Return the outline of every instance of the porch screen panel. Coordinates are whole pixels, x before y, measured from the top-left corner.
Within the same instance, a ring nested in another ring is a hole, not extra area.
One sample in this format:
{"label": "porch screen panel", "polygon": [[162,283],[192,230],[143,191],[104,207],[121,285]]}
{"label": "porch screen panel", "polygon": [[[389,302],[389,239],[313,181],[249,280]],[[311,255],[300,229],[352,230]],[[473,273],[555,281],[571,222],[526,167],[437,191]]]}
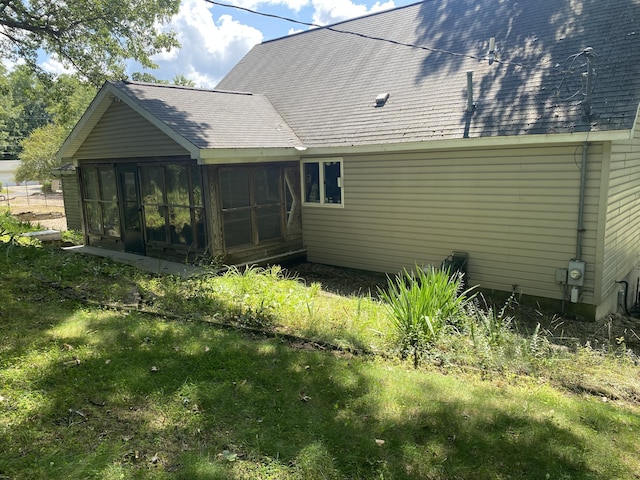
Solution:
{"label": "porch screen panel", "polygon": [[113,165],[103,165],[99,166],[91,165],[80,168],[83,181],[83,203],[86,220],[86,227],[89,233],[113,237],[120,237],[120,222],[116,179]]}
{"label": "porch screen panel", "polygon": [[278,239],[283,237],[283,220],[285,205],[285,197],[283,193],[283,169],[278,166],[260,166],[251,168],[245,167],[222,169],[219,176],[220,182],[221,201],[225,247],[230,248],[245,245],[258,244],[263,241]]}
{"label": "porch screen panel", "polygon": [[184,163],[157,165],[145,165],[141,167],[142,179],[143,203],[147,241],[184,248],[193,251],[203,251],[206,247],[206,218],[204,212],[200,166]]}
{"label": "porch screen panel", "polygon": [[249,178],[248,171],[243,169],[235,169],[233,170],[225,170],[221,172],[221,182],[222,204],[222,209],[229,209],[247,207],[251,205],[249,189]]}
{"label": "porch screen panel", "polygon": [[275,206],[261,207],[256,209],[256,216],[260,241],[261,240],[266,240],[280,238],[282,235],[281,221],[282,217],[282,209],[279,205]]}
{"label": "porch screen panel", "polygon": [[86,218],[86,226],[89,232],[97,234],[102,234],[102,223],[99,202],[99,187],[97,173],[95,167],[87,167],[82,169],[83,187],[83,196],[84,210]]}
{"label": "porch screen panel", "polygon": [[164,189],[164,176],[162,167],[152,166],[141,166],[142,179],[143,203],[156,205],[164,203],[163,193]]}
{"label": "porch screen panel", "polygon": [[203,246],[203,247],[207,245],[206,228],[206,215],[204,209],[200,208],[194,210],[194,221],[196,229],[195,230],[195,237],[197,241],[199,246]]}
{"label": "porch screen panel", "polygon": [[206,217],[204,207],[201,172],[201,168],[194,164],[191,168],[191,187],[193,207],[193,224],[195,228],[194,234],[198,245],[204,247],[207,245],[206,230]]}
{"label": "porch screen panel", "polygon": [[251,199],[249,181],[249,172],[245,169],[233,169],[231,170],[224,170],[220,172],[221,193],[221,197],[223,213],[223,224],[225,243],[227,247],[233,247],[246,244],[251,244],[253,240],[253,236],[251,220]]}
{"label": "porch screen panel", "polygon": [[191,215],[191,209],[182,207],[169,207],[169,228],[171,236],[171,244],[189,246],[193,244],[194,239]]}
{"label": "porch screen panel", "polygon": [[196,164],[191,167],[192,192],[193,200],[193,205],[199,207],[203,207],[203,202],[202,183],[200,169]]}
{"label": "porch screen panel", "polygon": [[123,205],[123,218],[125,230],[130,230],[141,231],[140,217],[139,212],[137,176],[136,172],[130,171],[120,172],[121,189],[123,193],[122,203]]}
{"label": "porch screen panel", "polygon": [[87,219],[87,225],[89,232],[99,234],[101,233],[102,227],[101,229],[102,224],[100,216],[99,204],[96,202],[86,202],[85,205],[85,211]]}
{"label": "porch screen panel", "polygon": [[102,219],[103,223],[104,233],[109,236],[120,237],[120,222],[116,178],[114,170],[112,166],[104,166],[98,168],[98,173],[100,189]]}
{"label": "porch screen panel", "polygon": [[167,243],[165,211],[165,207],[161,205],[144,205],[145,229],[147,241]]}
{"label": "porch screen panel", "polygon": [[166,168],[167,201],[167,203],[173,205],[190,206],[189,189],[189,168],[185,165],[168,165]]}
{"label": "porch screen panel", "polygon": [[255,169],[255,199],[256,207],[255,212],[258,229],[259,240],[266,240],[280,238],[282,235],[282,216],[281,185],[282,181],[281,169],[272,167]]}
{"label": "porch screen panel", "polygon": [[84,198],[87,200],[99,200],[99,188],[97,174],[95,167],[87,167],[82,170],[84,182]]}
{"label": "porch screen panel", "polygon": [[143,207],[146,241],[155,242],[167,243],[167,216],[165,196],[164,173],[164,169],[160,166],[143,166],[140,168],[141,174],[141,178],[143,201]]}

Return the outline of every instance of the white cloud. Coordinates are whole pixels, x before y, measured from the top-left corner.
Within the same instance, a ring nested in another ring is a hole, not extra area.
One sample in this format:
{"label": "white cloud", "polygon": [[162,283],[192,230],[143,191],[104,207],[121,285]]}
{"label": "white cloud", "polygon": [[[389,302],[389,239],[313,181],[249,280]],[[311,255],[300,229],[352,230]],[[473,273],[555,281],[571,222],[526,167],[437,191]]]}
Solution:
{"label": "white cloud", "polygon": [[182,4],[178,13],[167,26],[175,31],[181,44],[181,48],[154,56],[154,61],[160,65],[160,73],[150,72],[161,78],[171,79],[181,73],[201,87],[213,87],[231,67],[254,45],[262,41],[263,36],[260,31],[250,26],[241,24],[228,15],[223,15],[215,22],[206,3],[200,0],[186,0]]}
{"label": "white cloud", "polygon": [[46,72],[56,75],[65,74],[75,74],[76,70],[68,67],[58,60],[57,55],[51,55],[43,62],[39,64],[42,69]]}
{"label": "white cloud", "polygon": [[370,9],[365,5],[343,0],[311,0],[314,8],[313,23],[321,25],[326,25],[361,16],[378,11],[391,9],[395,7],[394,1],[390,0],[384,3],[376,2]]}
{"label": "white cloud", "polygon": [[234,5],[253,10],[257,10],[262,5],[281,5],[293,11],[298,12],[304,7],[310,3],[310,0],[233,0],[228,2],[229,4]]}
{"label": "white cloud", "polygon": [[[166,27],[175,31],[181,44],[180,48],[153,56],[153,60],[160,66],[159,70],[149,72],[159,78],[171,80],[177,75],[181,74],[194,81],[197,86],[207,88],[215,86],[220,80],[254,45],[263,41],[264,34],[256,28],[241,23],[237,20],[238,16],[233,10],[221,8],[201,0],[183,0],[179,12]],[[313,23],[324,25],[396,7],[393,0],[382,2],[378,1],[370,7],[361,0],[226,0],[230,4],[257,11],[267,5],[284,7],[298,14],[304,7],[313,12]],[[291,28],[288,33],[294,33],[302,30]],[[262,17],[256,16],[257,21],[265,21]],[[137,71],[134,66],[129,73]]]}
{"label": "white cloud", "polygon": [[0,61],[8,71],[10,71],[14,69],[17,65],[22,65],[26,63],[22,58],[16,60],[7,58],[0,58]]}
{"label": "white cloud", "polygon": [[366,4],[356,3],[350,0],[228,0],[229,4],[248,9],[260,11],[260,7],[266,5],[283,6],[295,12],[299,12],[303,8],[311,4],[314,9],[313,23],[324,25],[338,22],[344,20],[361,16],[378,11],[394,8],[395,4],[393,0],[389,0],[383,3],[377,2],[369,8]]}

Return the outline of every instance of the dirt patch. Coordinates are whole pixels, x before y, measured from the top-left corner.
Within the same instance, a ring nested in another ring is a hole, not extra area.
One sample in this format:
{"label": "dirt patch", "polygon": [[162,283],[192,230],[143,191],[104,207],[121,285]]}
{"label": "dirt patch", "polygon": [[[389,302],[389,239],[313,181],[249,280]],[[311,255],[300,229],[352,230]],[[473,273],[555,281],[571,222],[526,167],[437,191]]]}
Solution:
{"label": "dirt patch", "polygon": [[41,193],[26,195],[10,195],[0,200],[0,207],[4,207],[14,216],[22,221],[40,225],[45,229],[67,230],[67,227],[62,194],[56,193],[43,194]]}
{"label": "dirt patch", "polygon": [[46,194],[40,193],[34,193],[27,195],[23,195],[11,194],[0,201],[0,206],[5,207],[14,215],[29,212],[36,214],[47,213],[57,213],[64,214],[64,208],[63,197],[61,193],[50,193]]}
{"label": "dirt patch", "polygon": [[526,334],[532,334],[536,328],[554,343],[567,346],[584,345],[589,344],[594,348],[609,351],[622,351],[626,349],[633,351],[636,355],[640,355],[640,319],[619,314],[613,314],[595,321],[586,321],[560,315],[552,312],[547,312],[529,308],[521,308],[517,306],[508,312],[513,315],[516,328]]}
{"label": "dirt patch", "polygon": [[386,288],[387,284],[387,278],[385,274],[352,269],[343,268],[311,263],[298,263],[300,264],[290,265],[286,267],[287,272],[301,280],[307,285],[314,283],[319,283],[324,291],[345,296],[365,296],[370,295],[377,298],[377,293],[379,288]]}

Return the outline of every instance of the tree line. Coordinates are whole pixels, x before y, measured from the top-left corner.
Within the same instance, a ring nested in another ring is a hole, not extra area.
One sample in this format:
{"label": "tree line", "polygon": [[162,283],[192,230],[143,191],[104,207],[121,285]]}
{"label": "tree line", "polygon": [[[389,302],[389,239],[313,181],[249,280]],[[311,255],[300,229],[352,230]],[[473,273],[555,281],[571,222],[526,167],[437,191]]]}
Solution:
{"label": "tree line", "polygon": [[[55,154],[97,92],[98,87],[108,80],[123,80],[128,78],[125,67],[128,61],[134,60],[147,69],[157,68],[152,59],[154,54],[180,47],[175,34],[163,26],[178,12],[180,0],[75,0],[71,2],[55,2],[39,0],[0,0],[0,160],[21,160],[15,181],[34,180],[44,182],[52,178],[51,172],[56,166]],[[54,76],[43,71],[38,64],[38,58],[44,53],[57,60],[73,73]],[[156,83],[170,83],[147,73],[135,73],[130,77],[134,80]],[[172,83],[189,86],[195,85],[182,75],[177,75]]]}

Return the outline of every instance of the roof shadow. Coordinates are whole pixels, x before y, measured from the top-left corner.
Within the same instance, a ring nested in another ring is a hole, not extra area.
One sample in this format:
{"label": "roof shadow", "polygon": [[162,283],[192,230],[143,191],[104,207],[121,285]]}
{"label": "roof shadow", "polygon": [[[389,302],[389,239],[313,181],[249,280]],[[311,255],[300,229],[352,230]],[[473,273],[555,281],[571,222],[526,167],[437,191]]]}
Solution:
{"label": "roof shadow", "polygon": [[[469,123],[467,133],[471,136],[503,135],[529,133],[556,133],[631,127],[635,117],[640,81],[637,74],[640,62],[636,34],[640,12],[640,4],[631,0],[561,0],[546,2],[530,0],[477,2],[472,0],[423,1],[419,13],[419,25],[416,32],[417,44],[429,48],[415,77],[416,84],[426,82],[434,76],[454,78],[467,70],[474,70],[473,96],[476,107],[472,119],[464,112],[460,118],[461,124]],[[591,64],[593,73],[588,98],[586,92],[587,55],[583,54],[587,47],[592,47]],[[495,61],[489,65],[490,38],[495,38]],[[460,85],[461,102],[467,96],[466,85]],[[591,108],[584,107],[587,99]],[[505,117],[514,121],[505,122]]]}

